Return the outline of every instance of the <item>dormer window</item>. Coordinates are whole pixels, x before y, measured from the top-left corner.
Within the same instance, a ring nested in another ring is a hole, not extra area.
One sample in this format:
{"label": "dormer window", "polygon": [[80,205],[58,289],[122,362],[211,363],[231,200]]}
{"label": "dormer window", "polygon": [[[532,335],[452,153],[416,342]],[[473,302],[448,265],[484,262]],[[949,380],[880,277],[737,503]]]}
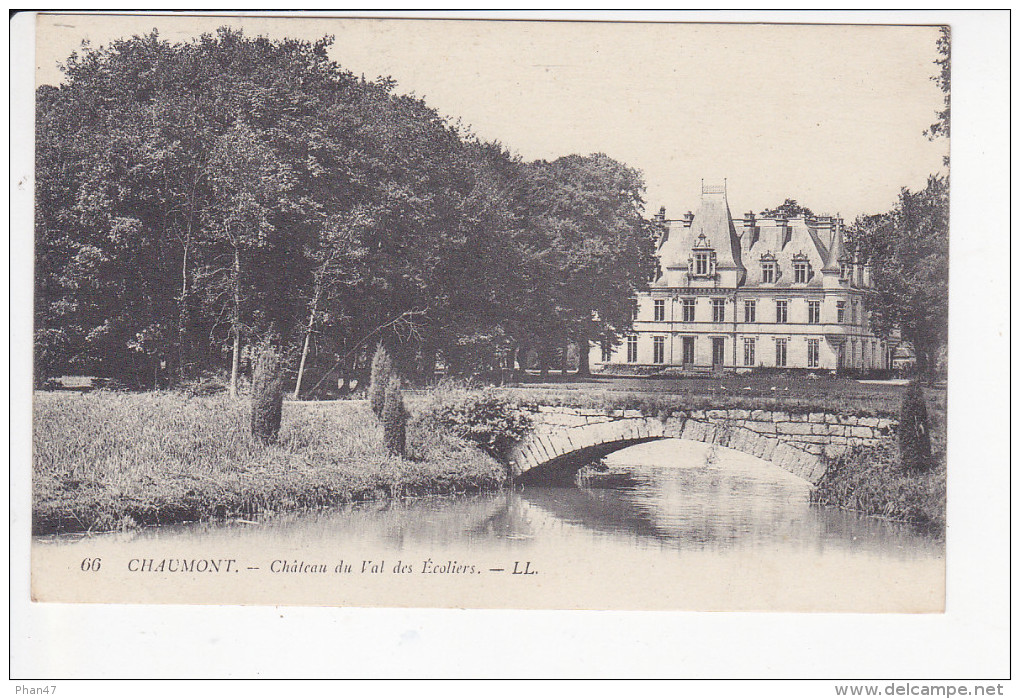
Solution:
{"label": "dormer window", "polygon": [[693,246],[692,258],[690,262],[690,272],[693,277],[709,278],[715,275],[715,253],[705,235],[702,233],[695,242]]}
{"label": "dormer window", "polygon": [[839,261],[840,269],[840,281],[850,281],[852,272],[852,267],[848,259],[842,259]]}
{"label": "dormer window", "polygon": [[799,253],[793,256],[794,283],[803,284],[807,283],[810,276],[810,266],[806,255]]}
{"label": "dormer window", "polygon": [[697,276],[708,276],[710,267],[710,252],[698,252],[694,254],[695,268],[694,274]]}
{"label": "dormer window", "polygon": [[761,258],[761,282],[765,284],[771,284],[776,282],[778,269],[774,255],[770,253],[764,253]]}
{"label": "dormer window", "polygon": [[807,283],[808,277],[808,262],[794,262],[794,283]]}

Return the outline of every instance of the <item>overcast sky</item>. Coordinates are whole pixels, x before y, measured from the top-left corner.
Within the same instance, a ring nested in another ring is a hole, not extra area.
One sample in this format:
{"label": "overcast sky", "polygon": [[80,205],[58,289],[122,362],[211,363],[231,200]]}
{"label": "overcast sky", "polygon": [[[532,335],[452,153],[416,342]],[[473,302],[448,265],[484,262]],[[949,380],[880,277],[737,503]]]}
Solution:
{"label": "overcast sky", "polygon": [[414,93],[442,113],[460,119],[484,139],[496,139],[527,160],[601,151],[644,172],[649,214],[664,204],[671,218],[697,206],[701,178],[714,184],[726,177],[733,214],[774,206],[791,196],[819,213],[840,213],[846,218],[890,209],[901,187],[921,188],[929,174],[940,170],[946,142],[931,143],[923,136],[942,100],[934,82],[937,32],[935,27],[417,20],[277,18],[40,16],[37,40],[37,83],[55,84],[62,78],[57,66],[87,38],[95,45],[158,28],[164,38],[178,42],[227,24],[253,34],[314,40],[328,33],[336,37],[331,56],[345,68],[370,78],[386,74],[396,79],[399,91]]}

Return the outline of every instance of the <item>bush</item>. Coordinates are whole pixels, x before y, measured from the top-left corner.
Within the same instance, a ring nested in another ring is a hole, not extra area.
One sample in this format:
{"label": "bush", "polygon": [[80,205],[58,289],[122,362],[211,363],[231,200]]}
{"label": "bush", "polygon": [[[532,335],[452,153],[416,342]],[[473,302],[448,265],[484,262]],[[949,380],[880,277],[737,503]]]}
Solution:
{"label": "bush", "polygon": [[423,402],[415,419],[421,429],[444,430],[476,444],[494,458],[504,458],[510,450],[532,427],[531,413],[520,406],[518,402],[491,388],[479,391],[460,389],[439,388],[431,392]]}
{"label": "bush", "polygon": [[187,378],[179,383],[176,390],[188,397],[207,396],[223,394],[229,391],[229,373],[222,371],[210,371],[202,372],[197,376]]}
{"label": "bush", "polygon": [[382,418],[384,430],[384,441],[387,449],[390,454],[403,457],[406,452],[406,437],[407,411],[403,401],[400,380],[398,376],[392,374],[386,386]]}
{"label": "bush", "polygon": [[856,447],[833,460],[822,479],[811,493],[813,503],[835,506],[871,515],[922,526],[935,535],[943,536],[946,522],[946,472],[944,458],[940,458],[931,470],[920,473],[909,473],[902,467],[894,446],[886,440],[878,445]]}
{"label": "bush", "polygon": [[392,372],[392,361],[384,345],[380,342],[372,359],[370,383],[368,393],[372,411],[377,417],[382,418],[385,402],[386,392]]}
{"label": "bush", "polygon": [[920,381],[916,377],[909,385],[904,397],[900,413],[898,436],[901,464],[906,469],[916,471],[926,471],[932,467],[932,455],[929,418]]}
{"label": "bush", "polygon": [[275,441],[280,429],[282,414],[282,363],[280,354],[271,344],[265,343],[260,348],[253,371],[251,405],[251,417],[250,424],[252,435],[264,443]]}

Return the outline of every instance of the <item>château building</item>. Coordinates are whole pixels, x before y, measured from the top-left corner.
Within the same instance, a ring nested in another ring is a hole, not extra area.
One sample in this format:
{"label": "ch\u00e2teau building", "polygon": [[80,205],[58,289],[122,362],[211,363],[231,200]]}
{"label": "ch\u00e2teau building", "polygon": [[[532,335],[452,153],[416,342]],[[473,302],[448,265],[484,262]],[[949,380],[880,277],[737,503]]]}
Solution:
{"label": "ch\u00e2teau building", "polygon": [[751,212],[738,219],[731,216],[725,186],[703,186],[699,209],[676,220],[667,220],[664,209],[657,214],[660,275],[640,297],[632,332],[615,348],[607,343],[591,348],[590,361],[593,369],[607,371],[625,364],[634,369],[704,372],[745,371],[761,367],[829,371],[847,367],[860,370],[889,368],[890,358],[886,342],[872,331],[869,324],[870,269],[850,255],[845,245],[842,219],[831,216],[797,217],[757,217]]}

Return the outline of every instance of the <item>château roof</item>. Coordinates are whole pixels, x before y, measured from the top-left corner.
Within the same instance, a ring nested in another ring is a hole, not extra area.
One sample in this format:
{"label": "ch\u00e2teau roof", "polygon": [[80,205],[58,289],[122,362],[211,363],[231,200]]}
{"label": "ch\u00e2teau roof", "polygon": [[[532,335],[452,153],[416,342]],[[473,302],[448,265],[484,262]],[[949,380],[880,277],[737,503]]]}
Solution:
{"label": "ch\u00e2teau roof", "polygon": [[[665,229],[660,238],[659,254],[663,275],[652,285],[659,287],[680,287],[703,284],[690,278],[688,267],[696,249],[713,249],[717,268],[721,272],[736,270],[736,285],[742,287],[788,288],[794,285],[794,263],[808,263],[808,287],[822,287],[822,271],[839,271],[839,261],[845,253],[841,222],[838,217],[822,216],[788,218],[781,216],[758,218],[752,213],[734,219],[729,208],[725,187],[703,186],[700,205],[695,214],[689,213],[680,220],[665,220],[664,212],[660,212],[660,220]],[[773,282],[763,283],[761,268],[763,262],[773,262],[777,273]]]}
{"label": "ch\u00e2teau roof", "polygon": [[693,225],[690,230],[692,239],[695,244],[703,234],[710,247],[715,251],[717,268],[722,270],[735,269],[742,270],[740,242],[733,223],[724,187],[704,187],[699,208],[695,215]]}
{"label": "ch\u00e2teau roof", "polygon": [[829,250],[826,263],[823,268],[823,272],[840,272],[840,260],[845,257],[843,238],[841,227],[837,227],[832,237],[832,243]]}

